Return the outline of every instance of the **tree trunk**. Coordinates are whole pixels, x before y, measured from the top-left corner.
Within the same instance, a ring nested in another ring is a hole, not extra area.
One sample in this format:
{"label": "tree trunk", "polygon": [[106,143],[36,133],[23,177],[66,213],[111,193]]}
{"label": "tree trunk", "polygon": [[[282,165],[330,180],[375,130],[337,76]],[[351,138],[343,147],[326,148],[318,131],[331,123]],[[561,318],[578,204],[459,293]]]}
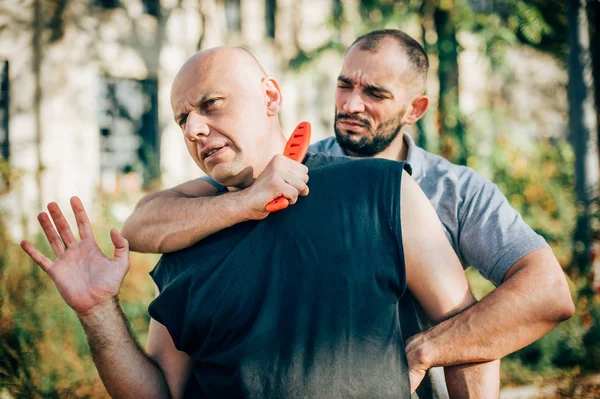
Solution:
{"label": "tree trunk", "polygon": [[437,43],[439,62],[438,73],[440,89],[439,94],[439,106],[438,117],[440,129],[440,142],[442,155],[447,158],[460,164],[465,164],[468,155],[465,140],[465,134],[459,104],[459,80],[458,57],[459,45],[456,38],[456,29],[453,17],[455,7],[454,0],[444,2],[444,7],[438,5],[434,12],[434,19],[438,38]]}
{"label": "tree trunk", "polygon": [[[422,2],[420,13],[421,17],[422,35],[422,43],[425,51],[429,59],[431,69],[433,56],[437,54],[436,47],[437,41],[435,40],[436,36],[434,17],[433,15],[436,8],[433,0],[427,0]],[[430,109],[417,123],[418,136],[417,137],[417,144],[428,151],[438,153],[439,149],[437,137],[439,130],[435,128],[433,119],[434,111]]]}
{"label": "tree trunk", "polygon": [[[595,51],[591,51],[592,61],[592,73],[594,85],[597,128],[597,132],[600,136],[600,51],[597,50],[600,46],[600,1],[588,1],[588,17],[590,29],[590,49],[597,49]],[[600,146],[600,137],[598,142]]]}
{"label": "tree trunk", "polygon": [[42,103],[42,92],[41,79],[43,54],[42,53],[42,39],[44,24],[42,13],[42,5],[40,0],[34,0],[33,9],[34,14],[33,19],[32,58],[34,81],[34,89],[33,110],[35,123],[34,127],[35,133],[35,142],[37,163],[37,169],[35,173],[35,179],[38,192],[37,209],[43,209],[43,204],[44,200],[42,174],[43,176],[44,166],[42,156],[42,117],[41,113]]}
{"label": "tree trunk", "polygon": [[568,88],[569,110],[569,136],[575,155],[575,187],[578,215],[577,223],[574,234],[574,246],[573,263],[577,272],[584,276],[589,272],[592,262],[597,263],[598,254],[596,248],[592,253],[592,240],[593,236],[591,219],[592,215],[591,208],[592,203],[597,200],[598,190],[599,167],[596,111],[594,104],[594,89],[592,79],[592,70],[590,46],[589,23],[586,13],[585,0],[569,0],[567,4],[569,55],[568,69],[569,77]]}
{"label": "tree trunk", "polygon": [[[595,127],[598,152],[600,153],[600,120],[600,51],[593,51],[592,49],[598,49],[600,45],[600,1],[588,1],[587,6],[588,18],[590,30],[590,45],[592,66],[592,77],[594,90],[596,125]],[[592,260],[593,288],[596,293],[600,293],[600,231],[597,229],[592,229]],[[596,211],[596,218],[600,217],[600,211]]]}

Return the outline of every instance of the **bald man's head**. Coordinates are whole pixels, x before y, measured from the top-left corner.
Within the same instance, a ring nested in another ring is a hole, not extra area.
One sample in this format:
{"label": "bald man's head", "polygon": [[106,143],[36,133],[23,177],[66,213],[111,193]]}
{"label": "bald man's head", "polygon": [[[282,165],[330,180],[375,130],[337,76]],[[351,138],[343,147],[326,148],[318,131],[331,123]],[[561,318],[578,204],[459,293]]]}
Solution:
{"label": "bald man's head", "polygon": [[210,72],[216,72],[219,74],[226,72],[232,72],[242,75],[246,78],[251,80],[263,78],[267,76],[263,68],[255,57],[246,49],[239,47],[222,46],[200,51],[191,56],[182,66],[176,76],[172,85],[171,100],[173,100],[173,92],[180,89],[183,86],[188,86],[190,81],[195,82],[201,79],[206,79],[210,78]]}
{"label": "bald man's head", "polygon": [[274,155],[281,152],[285,143],[277,116],[281,103],[281,95],[278,82],[267,74],[254,56],[246,50],[238,47],[217,47],[196,53],[186,61],[176,76],[171,91],[171,103],[175,119],[183,131],[190,154],[203,171],[220,183],[230,187],[242,188],[251,184]]}

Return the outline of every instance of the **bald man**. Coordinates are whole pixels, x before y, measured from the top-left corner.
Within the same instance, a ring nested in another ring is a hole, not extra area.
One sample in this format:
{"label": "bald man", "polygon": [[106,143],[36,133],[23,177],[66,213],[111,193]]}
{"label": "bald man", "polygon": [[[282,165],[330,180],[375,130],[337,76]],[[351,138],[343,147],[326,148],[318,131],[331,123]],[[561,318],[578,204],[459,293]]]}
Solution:
{"label": "bald man", "polygon": [[[281,157],[285,142],[277,116],[282,103],[278,82],[266,74],[250,54],[241,49],[224,47],[199,52],[184,64],[173,83],[171,102],[176,122],[181,126],[189,153],[201,169],[230,193],[256,186],[259,179],[277,185],[276,165],[282,165],[299,192],[307,192],[307,170],[311,171],[311,195],[301,198],[294,206],[261,220],[237,224],[184,250],[165,255],[151,273],[159,292],[149,307],[151,318],[146,354],[135,344],[117,300],[119,288],[128,268],[128,244],[115,229],[110,234],[116,249],[114,259],[105,258],[95,243],[86,214],[78,198],[71,201],[82,240],[77,243],[56,203],[47,206],[57,231],[44,212],[38,219],[57,257],[53,264],[27,241],[21,246],[51,276],[63,298],[76,312],[86,332],[98,371],[110,394],[115,397],[310,398],[408,398],[423,375],[410,372],[404,351],[398,302],[408,288],[434,323],[451,317],[474,303],[461,267],[429,202],[401,163],[374,159],[359,160],[321,155],[307,157],[303,164]],[[498,363],[447,368],[448,389],[453,397],[496,397],[498,393]],[[261,211],[275,196],[263,196]]]}

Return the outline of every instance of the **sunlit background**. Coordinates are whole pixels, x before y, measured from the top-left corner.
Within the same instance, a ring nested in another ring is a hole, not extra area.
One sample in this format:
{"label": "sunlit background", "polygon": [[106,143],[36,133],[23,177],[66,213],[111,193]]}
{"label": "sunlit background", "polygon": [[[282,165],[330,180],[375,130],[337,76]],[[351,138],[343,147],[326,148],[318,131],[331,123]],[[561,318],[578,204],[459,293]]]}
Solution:
{"label": "sunlit background", "polygon": [[[549,242],[567,274],[577,306],[577,315],[537,342],[502,361],[503,398],[600,398],[600,308],[595,290],[600,274],[600,223],[597,196],[600,63],[599,52],[600,1],[594,0],[21,0],[0,0],[0,398],[87,398],[106,397],[75,315],[62,301],[49,279],[21,251],[17,242],[25,237],[45,247],[35,216],[52,200],[67,210],[69,196],[79,195],[90,212],[97,236],[105,252],[110,253],[109,228],[120,226],[144,193],[202,176],[185,149],[181,132],[172,119],[169,101],[170,85],[180,65],[196,50],[226,44],[244,46],[255,54],[268,73],[280,79],[284,102],[280,119],[287,134],[303,119],[313,124],[313,142],[332,135],[335,83],[344,51],[362,32],[385,27],[401,28],[424,45],[432,65],[427,89],[433,106],[411,133],[420,145],[455,162],[472,167],[496,183],[529,224]],[[148,274],[158,257],[132,253],[132,268],[122,289],[121,303],[141,344],[145,344],[148,319],[146,307],[155,290]],[[473,290],[480,299],[494,287],[469,269]]]}

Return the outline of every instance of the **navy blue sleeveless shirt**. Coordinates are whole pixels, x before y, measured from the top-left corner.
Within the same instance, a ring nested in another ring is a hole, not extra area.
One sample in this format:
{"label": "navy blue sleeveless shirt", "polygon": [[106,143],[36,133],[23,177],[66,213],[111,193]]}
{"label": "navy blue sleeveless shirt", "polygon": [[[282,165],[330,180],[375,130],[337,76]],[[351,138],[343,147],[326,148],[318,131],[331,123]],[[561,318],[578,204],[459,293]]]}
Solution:
{"label": "navy blue sleeveless shirt", "polygon": [[167,328],[177,348],[193,358],[193,369],[186,390],[186,398],[410,398],[408,371],[399,319],[398,302],[406,287],[400,216],[400,192],[403,163],[377,159],[356,159],[318,155],[305,158],[310,174],[310,194],[286,209],[269,215],[265,220],[242,223],[217,233],[186,249],[164,255],[151,274],[161,293],[149,306],[150,316]]}

